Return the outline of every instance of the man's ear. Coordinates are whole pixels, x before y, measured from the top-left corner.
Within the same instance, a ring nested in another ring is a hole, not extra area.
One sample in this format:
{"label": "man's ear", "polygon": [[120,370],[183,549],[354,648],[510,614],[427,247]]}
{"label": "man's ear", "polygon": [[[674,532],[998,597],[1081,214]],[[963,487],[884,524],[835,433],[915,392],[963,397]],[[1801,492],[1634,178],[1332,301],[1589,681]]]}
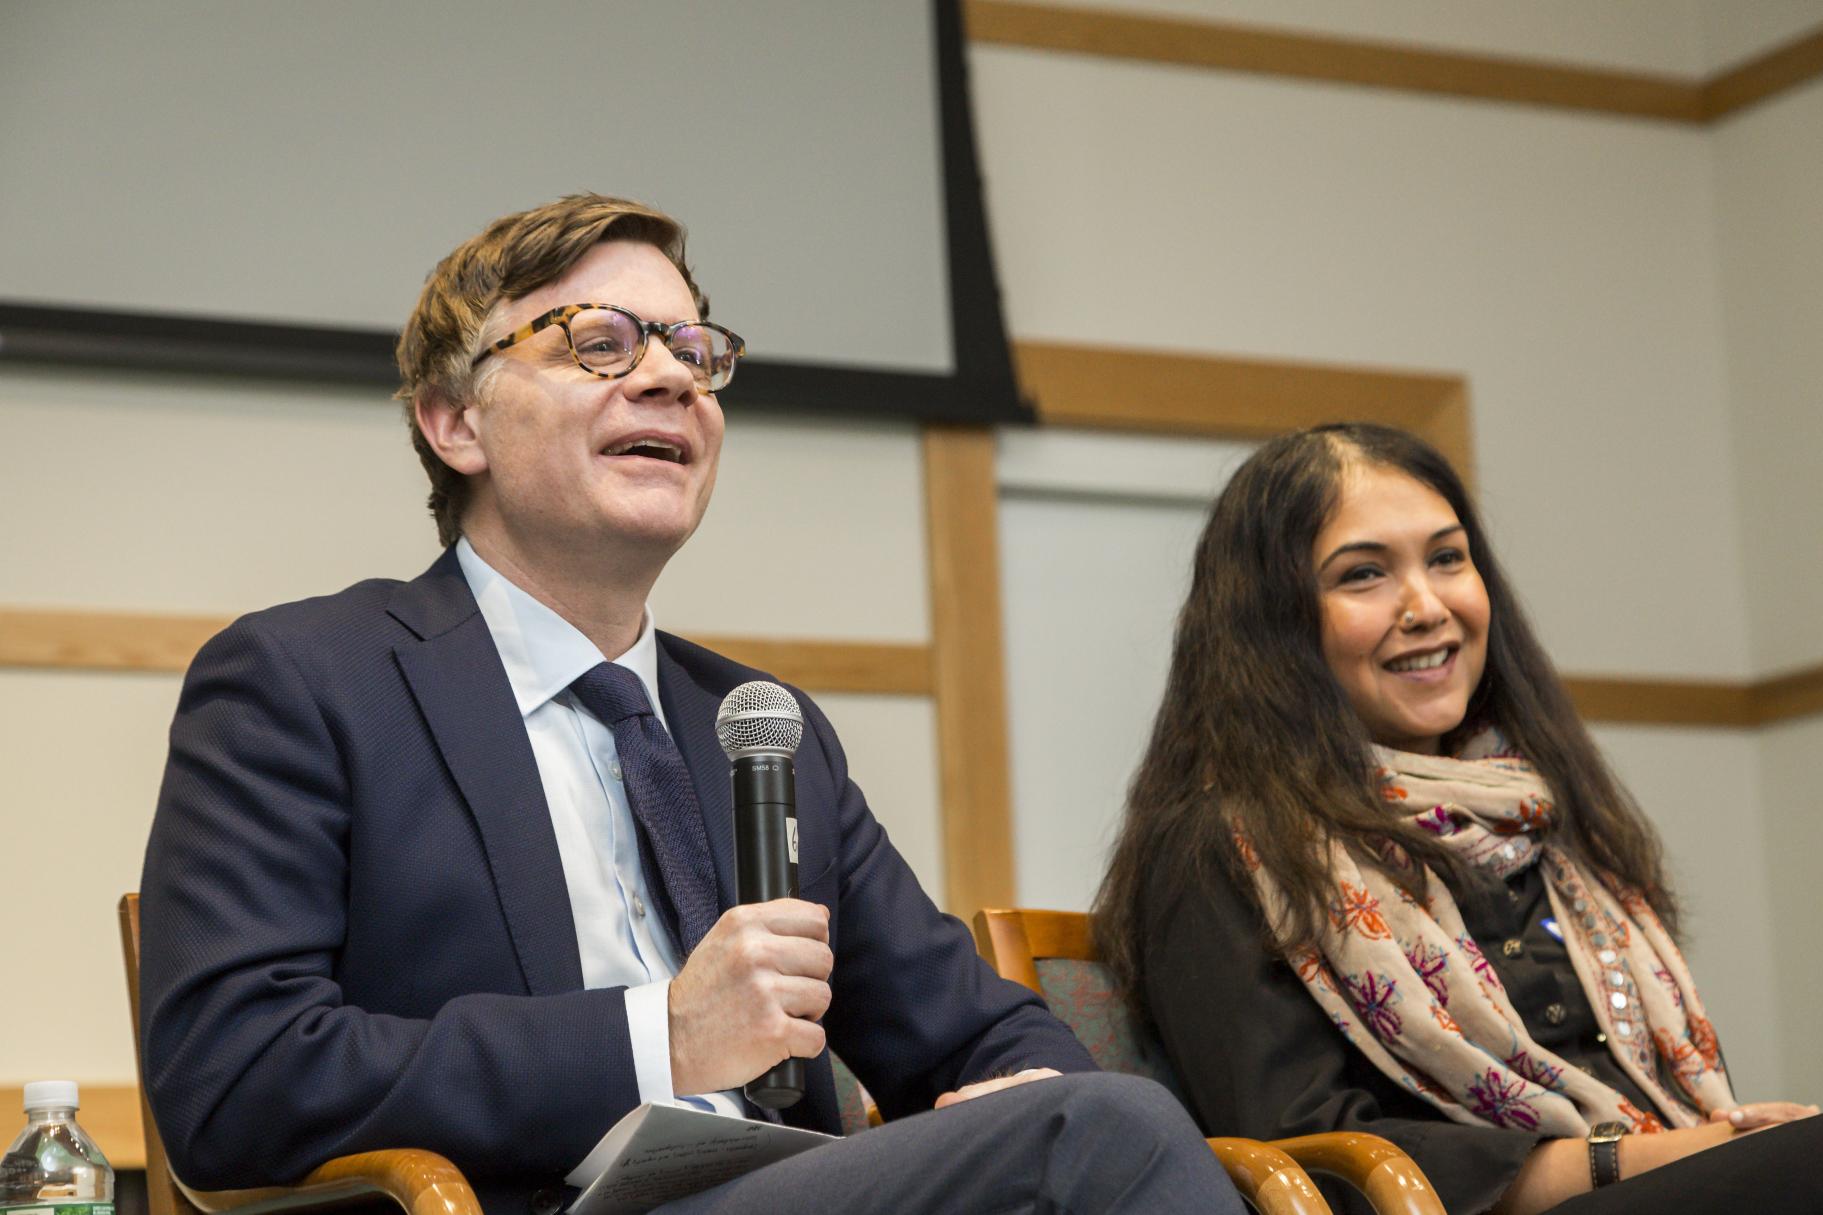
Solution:
{"label": "man's ear", "polygon": [[471,476],[487,471],[487,461],[470,418],[470,408],[459,403],[440,388],[424,388],[413,399],[414,417],[427,442],[443,462],[458,473]]}

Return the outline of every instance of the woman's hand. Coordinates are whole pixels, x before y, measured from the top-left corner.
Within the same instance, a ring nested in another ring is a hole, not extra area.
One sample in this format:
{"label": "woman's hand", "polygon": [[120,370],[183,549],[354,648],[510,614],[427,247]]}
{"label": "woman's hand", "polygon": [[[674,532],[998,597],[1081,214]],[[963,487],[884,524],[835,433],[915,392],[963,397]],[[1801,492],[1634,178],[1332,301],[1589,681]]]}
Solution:
{"label": "woman's hand", "polygon": [[[1591,1189],[1588,1145],[1585,1139],[1546,1139],[1531,1151],[1515,1179],[1493,1209],[1499,1215],[1538,1215]],[[1627,1134],[1618,1143],[1621,1182],[1723,1142],[1740,1132],[1725,1116],[1718,1120],[1690,1127],[1649,1134]]]}
{"label": "woman's hand", "polygon": [[1745,1103],[1732,1108],[1712,1110],[1707,1117],[1710,1122],[1727,1122],[1738,1131],[1749,1132],[1819,1114],[1819,1106],[1782,1101],[1765,1102]]}

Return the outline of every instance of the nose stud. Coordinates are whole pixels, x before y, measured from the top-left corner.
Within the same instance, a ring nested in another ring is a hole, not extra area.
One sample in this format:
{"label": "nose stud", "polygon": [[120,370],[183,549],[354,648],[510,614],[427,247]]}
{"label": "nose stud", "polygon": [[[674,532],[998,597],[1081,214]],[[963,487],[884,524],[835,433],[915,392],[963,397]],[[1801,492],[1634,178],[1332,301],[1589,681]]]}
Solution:
{"label": "nose stud", "polygon": [[1401,626],[1409,629],[1414,623],[1416,618],[1414,611],[1406,610],[1401,619]]}

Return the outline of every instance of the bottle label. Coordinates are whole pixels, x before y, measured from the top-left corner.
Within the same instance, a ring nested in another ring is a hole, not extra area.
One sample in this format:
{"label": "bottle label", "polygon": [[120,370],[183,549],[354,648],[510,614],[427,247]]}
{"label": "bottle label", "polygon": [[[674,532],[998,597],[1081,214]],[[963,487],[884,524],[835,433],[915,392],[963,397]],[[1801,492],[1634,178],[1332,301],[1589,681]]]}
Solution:
{"label": "bottle label", "polygon": [[0,1206],[6,1205],[4,1196],[10,1192],[36,1192],[36,1187],[28,1185],[37,1173],[38,1165],[35,1155],[16,1151],[8,1151],[0,1160]]}
{"label": "bottle label", "polygon": [[115,1205],[111,1202],[42,1200],[26,1203],[0,1203],[0,1215],[115,1215]]}

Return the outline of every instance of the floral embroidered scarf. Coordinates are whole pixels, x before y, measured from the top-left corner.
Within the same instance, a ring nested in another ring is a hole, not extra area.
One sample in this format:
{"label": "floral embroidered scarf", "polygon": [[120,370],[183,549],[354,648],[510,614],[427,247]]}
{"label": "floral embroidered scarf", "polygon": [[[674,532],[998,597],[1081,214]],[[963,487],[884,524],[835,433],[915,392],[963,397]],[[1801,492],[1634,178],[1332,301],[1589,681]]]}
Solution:
{"label": "floral embroidered scarf", "polygon": [[[1634,1107],[1621,1094],[1535,1043],[1465,924],[1450,890],[1431,874],[1423,904],[1372,868],[1363,871],[1341,845],[1333,845],[1331,874],[1335,883],[1320,948],[1291,959],[1306,988],[1348,1040],[1386,1074],[1460,1123],[1522,1129],[1556,1137],[1584,1137],[1595,1123],[1617,1119],[1642,1132],[1697,1124],[1707,1111],[1735,1104],[1714,1036],[1681,953],[1645,900],[1592,874],[1551,841],[1554,807],[1539,775],[1490,731],[1476,736],[1456,759],[1377,749],[1384,798],[1475,867],[1504,879],[1534,864],[1543,866],[1550,902],[1572,963],[1616,1061],[1658,1108],[1657,1114]],[[1283,895],[1242,839],[1239,848],[1270,917],[1283,909]],[[1660,1058],[1676,1083],[1672,1092],[1658,1079]]]}

